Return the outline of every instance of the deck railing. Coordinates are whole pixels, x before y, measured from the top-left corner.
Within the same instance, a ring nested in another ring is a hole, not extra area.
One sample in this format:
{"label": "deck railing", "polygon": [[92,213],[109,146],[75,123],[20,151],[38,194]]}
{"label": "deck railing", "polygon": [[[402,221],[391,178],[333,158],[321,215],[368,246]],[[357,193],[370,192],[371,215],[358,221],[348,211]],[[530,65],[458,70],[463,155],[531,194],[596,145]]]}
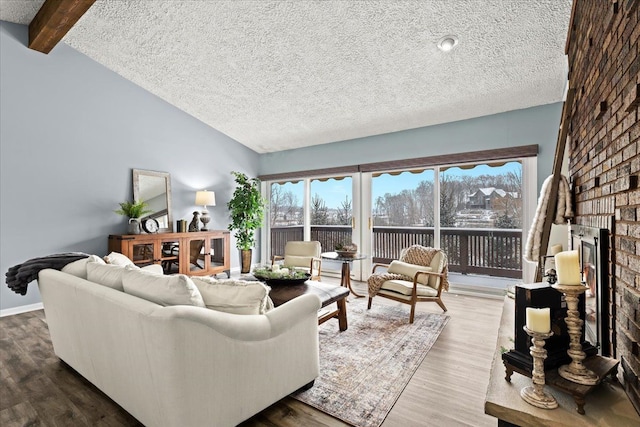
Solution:
{"label": "deck railing", "polygon": [[[440,231],[441,235],[441,247],[448,255],[450,271],[466,274],[480,274],[500,277],[517,278],[522,277],[522,231],[518,229],[487,229],[442,227]],[[399,258],[402,249],[414,244],[426,246],[434,246],[434,228],[414,227],[393,227],[375,226],[373,230],[372,262],[388,263]],[[336,244],[351,242],[351,226],[311,226],[311,240],[319,241],[324,251],[332,251]],[[285,243],[290,240],[303,240],[303,227],[299,226],[271,227],[271,255],[283,255]]]}

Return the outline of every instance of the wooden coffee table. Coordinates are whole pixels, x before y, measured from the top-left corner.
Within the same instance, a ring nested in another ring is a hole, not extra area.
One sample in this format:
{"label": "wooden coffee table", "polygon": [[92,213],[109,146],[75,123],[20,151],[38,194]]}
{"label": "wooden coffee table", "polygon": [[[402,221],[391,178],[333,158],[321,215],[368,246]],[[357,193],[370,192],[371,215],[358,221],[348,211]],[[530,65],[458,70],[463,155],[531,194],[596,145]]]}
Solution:
{"label": "wooden coffee table", "polygon": [[346,298],[349,294],[349,289],[342,286],[325,284],[315,281],[308,281],[299,285],[280,285],[272,286],[269,295],[276,307],[304,294],[315,294],[319,296],[324,308],[335,302],[338,307],[334,310],[321,310],[318,319],[319,325],[333,318],[338,318],[339,326],[339,331],[345,331],[348,326],[347,321]]}

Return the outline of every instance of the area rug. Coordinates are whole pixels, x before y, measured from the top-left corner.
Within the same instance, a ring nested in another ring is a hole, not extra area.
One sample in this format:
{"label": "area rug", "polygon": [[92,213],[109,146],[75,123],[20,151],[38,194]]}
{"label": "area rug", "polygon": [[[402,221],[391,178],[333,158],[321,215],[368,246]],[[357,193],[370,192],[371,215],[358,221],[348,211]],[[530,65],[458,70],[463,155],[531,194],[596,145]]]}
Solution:
{"label": "area rug", "polygon": [[360,427],[376,427],[380,426],[450,318],[444,314],[416,313],[414,324],[408,324],[410,306],[393,307],[374,300],[371,310],[366,310],[366,298],[357,299],[349,297],[348,309],[348,330],[339,333],[337,321],[326,322],[319,327],[320,353],[320,374],[311,390],[295,392],[292,397],[350,424]]}

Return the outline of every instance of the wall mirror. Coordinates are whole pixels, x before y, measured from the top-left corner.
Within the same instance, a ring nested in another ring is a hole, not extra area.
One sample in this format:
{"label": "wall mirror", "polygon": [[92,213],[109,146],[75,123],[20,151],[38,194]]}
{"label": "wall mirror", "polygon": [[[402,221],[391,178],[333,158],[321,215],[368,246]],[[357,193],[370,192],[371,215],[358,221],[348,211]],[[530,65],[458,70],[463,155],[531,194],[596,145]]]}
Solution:
{"label": "wall mirror", "polygon": [[169,173],[137,169],[133,169],[133,192],[134,200],[138,200],[145,201],[148,205],[148,209],[153,211],[144,217],[147,218],[153,218],[157,220],[159,224],[159,232],[173,232],[173,223],[171,207],[171,182]]}

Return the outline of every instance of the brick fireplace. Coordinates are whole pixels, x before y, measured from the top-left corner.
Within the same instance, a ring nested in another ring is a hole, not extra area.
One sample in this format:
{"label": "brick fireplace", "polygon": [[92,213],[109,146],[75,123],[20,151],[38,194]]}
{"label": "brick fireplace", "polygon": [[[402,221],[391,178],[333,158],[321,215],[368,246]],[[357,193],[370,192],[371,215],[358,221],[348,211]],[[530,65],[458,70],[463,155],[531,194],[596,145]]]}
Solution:
{"label": "brick fireplace", "polygon": [[638,182],[640,173],[640,125],[638,121],[638,106],[640,102],[640,57],[639,50],[640,22],[640,0],[618,0],[596,1],[574,0],[566,47],[569,63],[569,85],[577,91],[570,113],[567,147],[569,158],[569,172],[573,187],[577,225],[608,230],[606,273],[608,277],[605,291],[608,297],[606,323],[607,343],[613,357],[621,361],[622,374],[625,390],[640,413],[640,193]]}

